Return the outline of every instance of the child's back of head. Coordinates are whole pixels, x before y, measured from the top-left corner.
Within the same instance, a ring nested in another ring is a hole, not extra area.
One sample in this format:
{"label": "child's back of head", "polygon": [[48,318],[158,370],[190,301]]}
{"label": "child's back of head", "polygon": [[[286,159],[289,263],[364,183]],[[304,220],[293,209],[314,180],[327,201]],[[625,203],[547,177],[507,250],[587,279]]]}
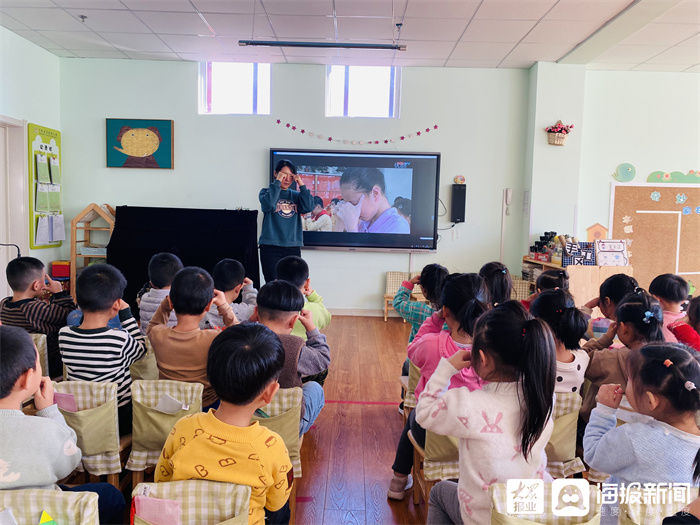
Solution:
{"label": "child's back of head", "polygon": [[546,290],[557,289],[568,291],[569,287],[569,276],[567,271],[562,269],[552,269],[542,272],[536,281],[536,289],[541,292]]}
{"label": "child's back of head", "polygon": [[[683,344],[663,342],[656,342],[644,346],[637,352],[630,353],[628,360],[628,384],[627,395],[632,398],[629,403],[646,413],[649,406],[642,401],[648,393],[663,397],[668,403],[664,408],[663,418],[672,421],[679,421],[684,415],[686,419],[694,422],[696,413],[700,410],[700,393],[696,385],[700,385],[700,355]],[[696,483],[700,478],[700,451],[699,449],[694,462],[693,478]]]}
{"label": "child's back of head", "polygon": [[258,317],[263,324],[268,321],[277,322],[284,322],[296,317],[304,307],[304,297],[300,290],[291,283],[278,279],[265,284],[260,290],[257,299]]}
{"label": "child's back of head", "polygon": [[659,275],[652,280],[649,287],[649,293],[661,300],[676,304],[684,302],[688,298],[689,292],[689,286],[686,280],[677,275],[668,273]]}
{"label": "child's back of head", "polygon": [[29,370],[33,370],[39,367],[39,377],[42,373],[34,344],[30,336],[24,329],[17,327],[0,325],[0,400],[8,397],[13,391],[18,379]]}
{"label": "child's back of head", "polygon": [[240,262],[234,259],[227,258],[221,260],[214,266],[212,274],[215,289],[225,292],[230,291],[242,284],[245,278],[245,268]]}
{"label": "child's back of head", "polygon": [[183,267],[181,260],[174,254],[166,252],[161,252],[152,256],[149,262],[148,269],[149,280],[154,288],[162,289],[171,286],[174,277]]}
{"label": "child's back of head", "polygon": [[[33,284],[36,281],[43,285],[43,281],[45,268],[43,263],[39,260],[33,257],[19,257],[10,261],[6,268],[6,278],[11,289],[15,292],[26,292]],[[43,289],[42,285],[37,291]]]}
{"label": "child's back of head", "polygon": [[122,299],[127,282],[122,273],[115,267],[109,264],[95,264],[84,268],[78,276],[76,283],[76,294],[77,304],[84,313],[91,313],[104,312],[111,309],[116,301]]}
{"label": "child's back of head", "polygon": [[[658,301],[653,297],[639,288],[637,291],[626,295],[618,304],[616,310],[616,317],[618,325],[618,336],[624,344],[628,346],[634,343],[645,343],[664,340],[662,329],[663,323],[663,311]],[[619,325],[625,323],[622,330]]]}
{"label": "child's back of head", "polygon": [[420,285],[426,298],[436,310],[442,306],[440,299],[444,283],[449,273],[446,267],[439,264],[433,263],[425,266],[422,270],[420,276]]}
{"label": "child's back of head", "polygon": [[603,281],[599,288],[599,301],[608,300],[613,306],[618,304],[626,295],[635,291],[638,287],[637,281],[631,276],[624,274],[614,274]]}
{"label": "child's back of head", "polygon": [[451,314],[459,323],[459,329],[472,336],[474,331],[474,324],[479,316],[487,310],[488,293],[484,281],[478,274],[472,273],[451,274],[445,279],[440,298],[440,304],[448,309]]}
{"label": "child's back of head", "polygon": [[[473,348],[480,350],[472,353],[472,364],[478,374],[483,366],[480,355],[482,351],[494,360],[497,377],[506,374],[518,382],[523,394],[523,409],[521,450],[526,459],[532,447],[541,435],[552,411],[556,371],[556,349],[552,332],[544,321],[533,318],[518,301],[507,301],[484,313],[477,321],[475,326]],[[490,378],[481,376],[486,380]]]}
{"label": "child's back of head", "polygon": [[489,294],[489,303],[493,305],[503,303],[510,300],[512,292],[512,280],[507,267],[503,264],[499,262],[490,262],[483,265],[478,273],[485,281]]}
{"label": "child's back of head", "polygon": [[552,289],[544,291],[537,296],[531,304],[530,313],[537,318],[544,320],[550,328],[557,340],[561,341],[566,349],[578,349],[580,341],[587,329],[587,319],[576,307],[572,296],[563,289]]}
{"label": "child's back of head", "polygon": [[182,269],[175,276],[172,282],[169,296],[174,310],[177,315],[200,315],[207,311],[213,298],[214,290],[214,283],[212,278],[207,271],[199,267],[190,266]]}
{"label": "child's back of head", "polygon": [[249,405],[273,381],[277,379],[283,368],[285,356],[284,350],[278,336],[268,328],[263,325],[255,323],[244,323],[227,328],[214,339],[209,350],[207,366],[207,373],[210,384],[221,401],[240,406]]}
{"label": "child's back of head", "polygon": [[688,322],[694,329],[700,333],[700,296],[696,296],[689,301],[687,309]]}
{"label": "child's back of head", "polygon": [[298,288],[302,288],[309,278],[309,268],[307,263],[301,257],[295,256],[287,256],[278,261],[276,268],[277,279],[288,281]]}

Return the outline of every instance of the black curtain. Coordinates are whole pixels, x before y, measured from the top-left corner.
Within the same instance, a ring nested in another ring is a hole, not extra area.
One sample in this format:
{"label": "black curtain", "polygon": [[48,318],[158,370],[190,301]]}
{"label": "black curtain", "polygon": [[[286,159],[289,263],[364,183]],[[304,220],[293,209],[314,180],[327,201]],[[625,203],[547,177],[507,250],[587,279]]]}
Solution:
{"label": "black curtain", "polygon": [[135,316],[138,312],[135,301],[136,294],[148,280],[147,266],[152,255],[159,252],[169,252],[179,256],[185,266],[199,266],[211,273],[215,264],[223,258],[232,258],[241,262],[246,270],[246,274],[254,283],[255,287],[259,289],[259,263],[257,247],[257,210],[224,210],[117,206],[115,227],[107,248],[107,262],[121,270],[128,282],[124,298],[131,306]]}

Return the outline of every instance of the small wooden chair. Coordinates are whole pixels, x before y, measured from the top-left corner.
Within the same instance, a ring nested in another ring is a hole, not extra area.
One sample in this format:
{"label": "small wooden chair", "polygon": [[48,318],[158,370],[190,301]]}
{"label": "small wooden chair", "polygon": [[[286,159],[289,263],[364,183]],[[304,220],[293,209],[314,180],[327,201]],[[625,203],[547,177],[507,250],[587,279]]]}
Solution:
{"label": "small wooden chair", "polygon": [[200,480],[187,480],[158,483],[140,483],[132,490],[132,497],[141,496],[178,501],[180,503],[182,524],[215,525],[224,522],[228,525],[247,525],[249,513],[251,487],[231,483]]}
{"label": "small wooden chair", "polygon": [[514,278],[512,280],[513,287],[512,288],[511,299],[519,301],[527,299],[532,293],[532,286],[530,282],[522,279]]}
{"label": "small wooden chair", "polygon": [[386,285],[384,297],[384,318],[385,322],[388,321],[388,316],[389,308],[393,308],[392,303],[395,295],[404,280],[410,279],[410,275],[408,272],[390,271],[386,273]]}
{"label": "small wooden chair", "polygon": [[146,337],[145,342],[147,353],[142,358],[133,363],[130,367],[130,373],[133,380],[159,380],[159,373],[155,356],[150,340]]}
{"label": "small wooden chair", "polygon": [[404,413],[403,415],[404,423],[406,422],[411,412],[415,407],[417,403],[415,396],[415,389],[420,378],[420,369],[409,360],[409,376],[400,376],[400,382],[403,389],[404,387]]}
{"label": "small wooden chair", "polygon": [[[261,425],[266,427],[280,435],[286,445],[293,468],[293,472],[295,480],[302,477],[301,460],[300,453],[302,440],[299,435],[300,418],[303,399],[303,390],[299,386],[294,388],[280,389],[271,402],[261,409],[270,417],[265,418],[254,416],[252,421],[258,421]],[[289,498],[290,510],[290,523],[294,524],[296,505],[297,482],[292,487]]]}
{"label": "small wooden chair", "polygon": [[91,525],[99,525],[98,494],[91,492],[67,492],[51,489],[21,489],[17,490],[0,490],[0,509],[10,509],[14,517],[19,524],[38,524],[41,516],[44,511],[52,517],[56,523]]}
{"label": "small wooden chair", "polygon": [[88,472],[93,482],[97,476],[106,475],[109,483],[121,490],[118,477],[122,470],[122,456],[127,454],[131,446],[131,435],[120,437],[119,432],[117,405],[117,384],[112,382],[66,381],[54,383],[55,392],[71,394],[74,396],[78,412],[61,411],[67,424],[76,432],[79,447],[83,453],[81,462],[76,470]]}
{"label": "small wooden chair", "polygon": [[428,502],[431,489],[439,480],[459,478],[459,453],[455,439],[448,436],[443,436],[427,430],[426,433],[425,448],[421,447],[409,429],[408,437],[414,447],[413,478],[414,483],[413,498],[414,505],[418,505],[423,501]]}
{"label": "small wooden chair", "polygon": [[[143,481],[144,471],[156,465],[159,459],[162,449],[171,429],[178,420],[187,415],[200,412],[202,408],[202,400],[203,384],[165,380],[135,380],[132,384],[133,423],[132,434],[132,449],[125,467],[132,472],[132,486],[135,487]],[[187,407],[173,414],[167,414],[154,409],[163,395],[168,395],[178,400]]]}

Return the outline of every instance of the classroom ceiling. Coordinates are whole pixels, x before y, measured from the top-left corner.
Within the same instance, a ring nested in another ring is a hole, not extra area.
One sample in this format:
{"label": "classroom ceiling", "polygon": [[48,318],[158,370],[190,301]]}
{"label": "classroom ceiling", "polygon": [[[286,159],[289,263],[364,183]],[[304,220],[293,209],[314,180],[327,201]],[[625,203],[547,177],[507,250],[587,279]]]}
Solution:
{"label": "classroom ceiling", "polygon": [[[0,24],[59,56],[70,57],[202,61],[206,60],[371,65],[526,68],[538,60],[585,64],[594,69],[677,71],[700,71],[700,0],[0,0]],[[239,47],[238,39],[398,43],[406,44],[406,51]]]}

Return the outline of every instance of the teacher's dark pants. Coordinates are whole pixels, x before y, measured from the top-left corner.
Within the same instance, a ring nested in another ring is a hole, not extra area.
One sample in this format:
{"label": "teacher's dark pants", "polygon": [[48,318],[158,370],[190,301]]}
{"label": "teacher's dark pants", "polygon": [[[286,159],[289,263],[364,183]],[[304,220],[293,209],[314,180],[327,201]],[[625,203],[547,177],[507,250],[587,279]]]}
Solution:
{"label": "teacher's dark pants", "polygon": [[265,282],[269,282],[276,279],[276,266],[279,260],[290,255],[301,256],[301,247],[297,246],[289,247],[285,247],[270,245],[260,245],[260,258]]}

